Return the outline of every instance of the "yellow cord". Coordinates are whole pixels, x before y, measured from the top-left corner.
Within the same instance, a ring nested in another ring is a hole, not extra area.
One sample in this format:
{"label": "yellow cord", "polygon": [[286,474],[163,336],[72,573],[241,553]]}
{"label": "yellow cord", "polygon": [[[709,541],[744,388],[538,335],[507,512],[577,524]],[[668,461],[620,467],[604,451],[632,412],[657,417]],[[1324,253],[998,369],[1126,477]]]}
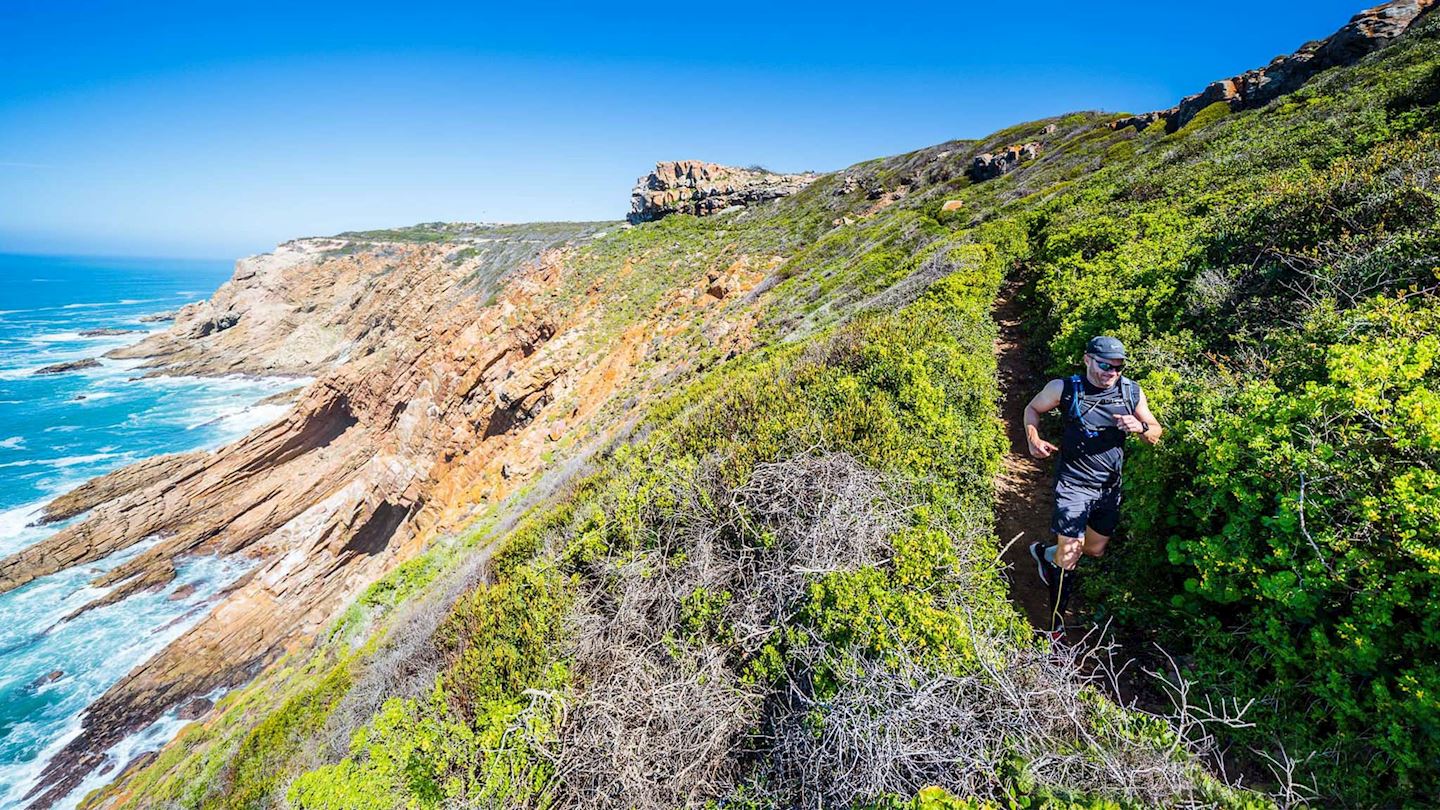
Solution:
{"label": "yellow cord", "polygon": [[[1063,596],[1063,581],[1065,570],[1063,567],[1057,566],[1059,573],[1059,578],[1053,602],[1051,621],[1051,627],[1048,632],[1051,634],[1051,639],[1053,644],[1053,634],[1059,621],[1059,604]],[[1057,542],[1057,557],[1059,551]]]}

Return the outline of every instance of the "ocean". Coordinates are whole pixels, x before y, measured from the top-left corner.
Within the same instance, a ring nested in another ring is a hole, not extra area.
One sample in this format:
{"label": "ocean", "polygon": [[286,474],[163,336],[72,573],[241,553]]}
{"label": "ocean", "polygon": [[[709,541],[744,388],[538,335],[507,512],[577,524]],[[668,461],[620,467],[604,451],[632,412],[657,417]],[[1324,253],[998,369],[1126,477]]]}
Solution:
{"label": "ocean", "polygon": [[[129,344],[169,324],[139,319],[208,297],[233,271],[229,261],[0,255],[0,558],[12,554],[83,518],[42,527],[30,526],[45,502],[96,476],[153,455],[220,446],[281,415],[287,406],[256,404],[267,396],[304,384],[307,380],[245,377],[208,378],[164,377],[139,379],[138,362],[99,358],[107,350]],[[245,561],[200,556],[180,561],[176,580],[159,591],[144,592],[66,620],[68,614],[107,591],[90,585],[95,576],[144,551],[150,540],[101,560],[44,577],[0,596],[0,807],[20,806],[49,757],[78,733],[84,708],[140,663],[202,618],[216,593],[245,572]],[[135,755],[160,747],[184,723],[171,714],[109,751],[114,769],[124,767]],[[52,375],[33,374],[46,364],[97,357],[101,366]],[[119,771],[95,774],[59,805],[66,808]],[[80,332],[106,328],[138,331],[121,335],[84,336]],[[196,586],[189,596],[169,598],[185,585]]]}

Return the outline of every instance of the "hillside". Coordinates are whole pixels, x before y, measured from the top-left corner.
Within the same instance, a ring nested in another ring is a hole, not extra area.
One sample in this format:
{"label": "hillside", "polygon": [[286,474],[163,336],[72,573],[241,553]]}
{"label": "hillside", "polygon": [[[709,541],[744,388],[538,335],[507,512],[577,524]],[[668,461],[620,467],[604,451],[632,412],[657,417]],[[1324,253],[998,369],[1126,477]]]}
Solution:
{"label": "hillside", "polygon": [[[162,458],[110,474],[51,510],[87,518],[0,564],[0,590],[159,535],[161,541],[109,576],[113,598],[167,581],[183,554],[247,554],[257,567],[192,630],[107,692],[48,770],[42,807],[100,768],[124,769],[89,807],[806,806],[1240,806],[1422,803],[1440,789],[1440,337],[1440,135],[1440,21],[1423,2],[1401,0],[1360,18],[1335,38],[1152,117],[1079,112],[811,177],[665,163],[637,191],[636,224],[432,225],[301,240],[243,262],[216,297],[182,311],[169,331],[125,351],[156,373],[286,373],[313,377],[285,418],[213,453]],[[1168,436],[1127,463],[1126,528],[1086,582],[1080,623],[1107,622],[1137,652],[1164,646],[1175,665],[1150,683],[1190,701],[1168,716],[1149,703],[1124,706],[1103,647],[1048,651],[1011,600],[996,519],[1005,442],[994,305],[1003,288],[1037,366],[1068,372],[1091,333],[1120,335]],[[160,752],[127,763],[106,755],[125,736],[183,708],[200,717]]]}

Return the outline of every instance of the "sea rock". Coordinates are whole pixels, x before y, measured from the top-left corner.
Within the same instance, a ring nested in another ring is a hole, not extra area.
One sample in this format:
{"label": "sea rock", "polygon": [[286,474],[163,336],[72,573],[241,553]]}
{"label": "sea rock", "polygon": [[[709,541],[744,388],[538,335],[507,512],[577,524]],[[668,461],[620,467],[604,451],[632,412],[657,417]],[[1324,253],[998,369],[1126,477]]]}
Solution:
{"label": "sea rock", "polygon": [[630,223],[654,221],[673,213],[685,213],[700,216],[712,215],[736,206],[746,206],[790,195],[802,190],[820,176],[814,173],[780,174],[758,169],[744,169],[691,160],[659,162],[651,173],[639,179],[632,193],[631,210],[627,218]]}
{"label": "sea rock", "polygon": [[149,314],[138,317],[138,321],[146,323],[174,321],[176,315],[176,311],[169,311]]}
{"label": "sea rock", "polygon": [[111,336],[128,334],[141,333],[143,330],[128,329],[109,327],[83,330],[78,333],[81,337]]}
{"label": "sea rock", "polygon": [[54,374],[89,368],[98,367],[101,365],[97,359],[93,358],[87,358],[82,360],[68,361],[54,364],[43,367],[34,371],[33,375],[39,375]]}
{"label": "sea rock", "polygon": [[184,720],[194,720],[204,716],[213,708],[214,704],[211,700],[202,697],[198,697],[185,702],[177,711],[177,718]]}
{"label": "sea rock", "polygon": [[29,684],[29,688],[33,690],[57,681],[65,676],[64,670],[56,669],[34,680]]}
{"label": "sea rock", "polygon": [[197,589],[197,585],[193,583],[187,583],[177,588],[167,596],[167,601],[181,601],[193,595]]}
{"label": "sea rock", "polygon": [[968,172],[972,179],[977,182],[994,178],[1014,170],[1022,163],[1037,158],[1042,146],[1038,141],[1010,146],[996,153],[983,153],[974,158]]}

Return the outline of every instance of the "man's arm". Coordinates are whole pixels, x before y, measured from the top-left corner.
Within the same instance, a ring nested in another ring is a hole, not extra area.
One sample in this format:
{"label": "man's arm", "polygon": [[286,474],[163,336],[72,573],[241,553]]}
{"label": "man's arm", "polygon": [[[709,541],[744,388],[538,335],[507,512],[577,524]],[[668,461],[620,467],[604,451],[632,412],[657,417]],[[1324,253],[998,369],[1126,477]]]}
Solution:
{"label": "man's arm", "polygon": [[1117,426],[1129,433],[1134,433],[1151,445],[1157,444],[1163,432],[1162,428],[1148,406],[1148,402],[1143,391],[1136,405],[1134,416],[1123,415],[1116,418]]}
{"label": "man's arm", "polygon": [[1056,379],[1049,382],[1031,401],[1024,410],[1024,423],[1030,454],[1035,458],[1041,459],[1050,457],[1059,448],[1040,437],[1038,428],[1040,415],[1055,409],[1060,403],[1064,384],[1062,380]]}

